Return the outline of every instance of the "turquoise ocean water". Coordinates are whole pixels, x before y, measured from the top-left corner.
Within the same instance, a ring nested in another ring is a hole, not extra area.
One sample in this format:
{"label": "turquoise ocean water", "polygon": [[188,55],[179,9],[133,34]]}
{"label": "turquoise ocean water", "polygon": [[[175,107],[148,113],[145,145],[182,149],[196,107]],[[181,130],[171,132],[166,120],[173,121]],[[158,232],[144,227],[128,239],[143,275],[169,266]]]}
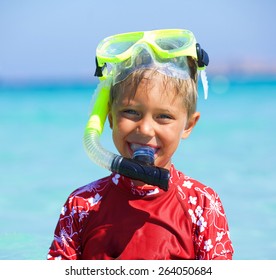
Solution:
{"label": "turquoise ocean water", "polygon": [[[85,154],[82,142],[83,131],[89,115],[94,85],[44,85],[24,87],[0,87],[0,186],[1,190],[0,201],[0,260],[42,260],[46,258],[49,246],[53,238],[53,232],[62,206],[70,192],[76,188],[110,173],[92,163]],[[214,188],[220,195],[228,218],[232,240],[235,250],[234,260],[246,260],[276,259],[276,158],[275,142],[276,136],[276,79],[225,78],[216,76],[210,79],[210,94],[206,102],[200,93],[198,109],[201,113],[201,119],[189,139],[182,142],[174,158],[175,166],[185,173]],[[115,151],[110,139],[110,132],[107,126],[101,139],[103,146],[111,150]]]}

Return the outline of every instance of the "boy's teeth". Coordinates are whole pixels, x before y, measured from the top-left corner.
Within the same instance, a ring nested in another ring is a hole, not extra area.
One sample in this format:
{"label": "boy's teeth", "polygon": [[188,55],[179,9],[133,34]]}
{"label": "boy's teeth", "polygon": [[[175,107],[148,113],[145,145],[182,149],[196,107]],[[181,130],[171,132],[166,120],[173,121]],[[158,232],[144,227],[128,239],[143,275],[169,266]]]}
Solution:
{"label": "boy's teeth", "polygon": [[131,146],[132,151],[135,151],[141,147],[143,146],[139,144],[136,144],[132,143]]}
{"label": "boy's teeth", "polygon": [[[134,152],[138,149],[144,146],[145,146],[147,145],[143,145],[132,143],[130,146],[132,151]],[[155,152],[157,150],[153,148]]]}

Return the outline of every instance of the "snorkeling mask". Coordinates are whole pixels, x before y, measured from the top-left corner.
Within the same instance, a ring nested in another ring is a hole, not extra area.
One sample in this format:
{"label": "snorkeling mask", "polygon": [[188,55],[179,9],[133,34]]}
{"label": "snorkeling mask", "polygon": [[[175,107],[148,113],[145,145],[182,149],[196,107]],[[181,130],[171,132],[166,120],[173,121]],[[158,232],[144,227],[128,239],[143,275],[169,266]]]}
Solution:
{"label": "snorkeling mask", "polygon": [[99,139],[102,133],[108,112],[108,105],[110,89],[111,86],[123,80],[137,68],[153,68],[162,73],[169,76],[182,79],[190,79],[190,72],[187,60],[187,56],[191,57],[196,61],[198,70],[202,72],[201,76],[203,84],[205,98],[207,98],[208,86],[207,79],[204,71],[209,62],[209,59],[207,54],[196,41],[193,33],[187,30],[173,29],[142,32],[134,32],[116,35],[105,38],[98,46],[96,52],[96,69],[95,76],[99,77],[100,82],[95,93],[97,96],[91,115],[85,129],[84,138],[84,145],[90,159],[100,166],[112,171],[126,176],[132,179],[142,181],[151,185],[157,186],[166,191],[168,190],[169,174],[169,170],[154,166],[153,152],[149,147],[140,149],[134,152],[134,158],[130,159],[114,154],[104,149],[101,145]]}
{"label": "snorkeling mask", "polygon": [[106,38],[100,42],[96,50],[96,69],[95,76],[100,77],[104,77],[111,73],[108,70],[108,64],[112,65],[113,85],[123,80],[118,73],[125,72],[125,77],[140,66],[147,68],[151,68],[147,60],[146,62],[143,55],[143,61],[137,62],[136,58],[142,58],[137,54],[144,49],[149,53],[153,61],[153,66],[166,71],[164,74],[175,78],[186,79],[190,78],[189,67],[187,64],[187,57],[191,57],[197,62],[197,68],[200,73],[203,85],[205,100],[208,96],[208,84],[205,69],[209,62],[208,54],[203,50],[197,42],[192,32],[188,30],[176,29],[166,29],[162,30],[158,30],[142,32],[133,32],[114,35]]}

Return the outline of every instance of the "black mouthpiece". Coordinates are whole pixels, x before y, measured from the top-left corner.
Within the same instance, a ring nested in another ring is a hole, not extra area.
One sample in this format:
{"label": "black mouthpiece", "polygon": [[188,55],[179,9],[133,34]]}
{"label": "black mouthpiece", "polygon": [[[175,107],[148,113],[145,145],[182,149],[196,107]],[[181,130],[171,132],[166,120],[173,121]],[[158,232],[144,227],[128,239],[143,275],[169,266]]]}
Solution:
{"label": "black mouthpiece", "polygon": [[146,163],[144,163],[140,160],[134,159],[130,159],[119,156],[114,158],[111,166],[111,170],[125,176],[135,180],[143,181],[145,183],[152,185],[157,186],[165,191],[169,190],[168,189],[168,184],[170,176],[169,170],[151,165]]}

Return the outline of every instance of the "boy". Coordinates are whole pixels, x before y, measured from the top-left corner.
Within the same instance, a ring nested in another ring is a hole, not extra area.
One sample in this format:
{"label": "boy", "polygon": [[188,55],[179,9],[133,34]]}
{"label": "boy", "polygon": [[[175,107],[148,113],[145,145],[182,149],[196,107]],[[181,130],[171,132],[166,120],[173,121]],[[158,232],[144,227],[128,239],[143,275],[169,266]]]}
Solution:
{"label": "boy", "polygon": [[140,163],[146,167],[168,172],[169,176],[167,188],[149,184],[147,179],[139,180],[139,174],[135,178],[113,170],[111,175],[91,183],[76,190],[70,195],[63,208],[55,232],[55,237],[48,254],[48,259],[92,259],[96,260],[107,259],[146,259],[151,260],[172,259],[232,259],[233,250],[226,218],[219,196],[210,188],[176,170],[171,159],[181,139],[187,138],[200,118],[200,113],[196,111],[198,68],[208,65],[208,56],[195,41],[192,33],[186,30],[158,30],[160,31],[141,32],[117,35],[106,39],[98,46],[97,71],[100,77],[105,66],[100,59],[104,59],[112,64],[112,71],[107,75],[111,82],[108,110],[108,118],[112,133],[114,143],[122,158],[131,159],[144,148],[151,148],[153,164]]}

